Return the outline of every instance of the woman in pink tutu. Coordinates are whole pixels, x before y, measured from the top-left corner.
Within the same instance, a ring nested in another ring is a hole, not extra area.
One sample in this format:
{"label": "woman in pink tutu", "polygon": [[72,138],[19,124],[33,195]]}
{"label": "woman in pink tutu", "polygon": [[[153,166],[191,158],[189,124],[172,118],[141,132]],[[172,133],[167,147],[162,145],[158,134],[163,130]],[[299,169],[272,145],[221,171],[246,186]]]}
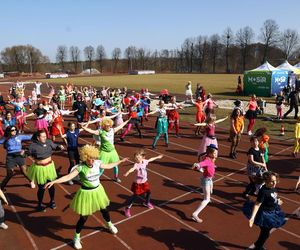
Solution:
{"label": "woman in pink tutu", "polygon": [[215,132],[216,124],[225,121],[228,117],[228,116],[224,118],[217,120],[216,121],[216,116],[211,114],[211,115],[208,116],[206,121],[207,122],[194,124],[196,126],[205,126],[205,132],[200,145],[198,152],[198,161],[200,162],[203,155],[205,155],[206,151],[208,146],[212,144],[216,145],[217,148],[218,146],[217,138],[215,136]]}

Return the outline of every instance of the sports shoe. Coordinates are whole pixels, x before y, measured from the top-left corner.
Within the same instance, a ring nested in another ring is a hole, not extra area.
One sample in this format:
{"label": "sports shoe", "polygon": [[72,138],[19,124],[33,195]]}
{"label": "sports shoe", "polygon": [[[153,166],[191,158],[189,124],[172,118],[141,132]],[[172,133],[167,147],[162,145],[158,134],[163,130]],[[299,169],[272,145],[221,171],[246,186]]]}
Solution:
{"label": "sports shoe", "polygon": [[131,217],[130,208],[126,207],[125,210],[125,215],[127,218]]}
{"label": "sports shoe", "polygon": [[46,212],[46,210],[44,206],[38,206],[37,209],[38,212]]}
{"label": "sports shoe", "polygon": [[0,228],[4,229],[4,230],[8,229],[8,225],[7,225],[3,222],[0,224]]}
{"label": "sports shoe", "polygon": [[203,220],[199,218],[199,217],[194,214],[191,215],[193,216],[191,216],[194,221],[198,223],[202,223],[203,221]]}
{"label": "sports shoe", "polygon": [[252,131],[248,131],[248,135],[251,136],[252,135]]}
{"label": "sports shoe", "polygon": [[76,249],[82,249],[82,244],[81,246],[80,238],[74,237],[73,242],[75,250]]}
{"label": "sports shoe", "polygon": [[118,229],[114,226],[112,222],[107,222],[106,224],[109,230],[112,234],[117,234],[118,233]]}
{"label": "sports shoe", "polygon": [[50,206],[49,207],[54,210],[54,209],[58,208],[57,207],[54,201],[52,202],[50,202]]}
{"label": "sports shoe", "polygon": [[147,203],[145,202],[142,204],[150,209],[153,209],[154,207],[154,206],[151,202]]}
{"label": "sports shoe", "polygon": [[75,183],[71,180],[69,181],[68,182],[69,185],[73,185]]}
{"label": "sports shoe", "polygon": [[176,138],[180,138],[182,137],[178,134],[176,134],[175,136]]}
{"label": "sports shoe", "polygon": [[156,150],[156,146],[152,145],[152,149],[155,150]]}
{"label": "sports shoe", "polygon": [[116,177],[114,180],[115,182],[120,183],[122,182],[120,178]]}
{"label": "sports shoe", "polygon": [[124,138],[121,138],[120,136],[120,141],[123,142],[124,142]]}

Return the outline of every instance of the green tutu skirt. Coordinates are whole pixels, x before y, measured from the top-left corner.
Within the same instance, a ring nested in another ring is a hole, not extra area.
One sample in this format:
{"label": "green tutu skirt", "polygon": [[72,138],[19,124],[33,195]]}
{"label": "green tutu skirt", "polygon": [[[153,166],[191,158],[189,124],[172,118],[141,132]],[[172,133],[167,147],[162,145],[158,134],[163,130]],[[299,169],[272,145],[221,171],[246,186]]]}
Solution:
{"label": "green tutu skirt", "polygon": [[119,161],[119,157],[117,151],[115,149],[110,152],[100,151],[100,154],[99,158],[102,162],[102,163],[106,164],[113,163]]}
{"label": "green tutu skirt", "polygon": [[47,183],[48,181],[52,181],[56,179],[57,177],[57,175],[55,167],[53,160],[51,163],[45,166],[38,165],[34,163],[35,164],[31,165],[27,171],[27,175],[29,179],[34,181],[35,183],[39,185],[43,185]]}
{"label": "green tutu skirt", "polygon": [[76,193],[76,194],[71,203],[70,206],[77,214],[84,216],[90,215],[99,210],[104,209],[108,206],[110,202],[108,198],[102,185],[100,184],[97,188],[88,190],[80,188]]}

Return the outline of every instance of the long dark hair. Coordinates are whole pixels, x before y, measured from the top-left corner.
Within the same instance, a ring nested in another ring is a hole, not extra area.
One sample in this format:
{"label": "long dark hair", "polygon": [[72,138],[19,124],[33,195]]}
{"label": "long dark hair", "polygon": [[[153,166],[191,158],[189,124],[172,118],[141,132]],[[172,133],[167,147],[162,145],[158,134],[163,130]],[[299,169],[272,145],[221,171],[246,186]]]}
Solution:
{"label": "long dark hair", "polygon": [[8,126],[5,130],[4,135],[5,141],[4,139],[3,145],[4,149],[7,149],[7,143],[8,141],[11,137],[11,130],[14,128],[16,131],[16,136],[18,132],[18,131],[16,126]]}
{"label": "long dark hair", "polygon": [[17,127],[15,126],[9,126],[5,129],[4,136],[4,137],[9,139],[11,136],[11,130],[14,128],[17,132],[18,133]]}

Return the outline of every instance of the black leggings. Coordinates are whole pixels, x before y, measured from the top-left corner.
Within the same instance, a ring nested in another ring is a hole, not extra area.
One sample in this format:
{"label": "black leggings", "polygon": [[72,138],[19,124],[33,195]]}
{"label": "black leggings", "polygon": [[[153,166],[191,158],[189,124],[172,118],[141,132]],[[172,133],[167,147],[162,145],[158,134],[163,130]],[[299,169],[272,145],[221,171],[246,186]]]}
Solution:
{"label": "black leggings", "polygon": [[[76,225],[76,232],[78,235],[81,231],[84,225],[88,218],[88,216],[84,216],[80,215],[80,217]],[[110,218],[109,211],[106,209],[101,209],[100,212],[101,212],[103,217],[106,222],[110,222],[111,221]]]}
{"label": "black leggings", "polygon": [[[15,172],[13,168],[6,168],[6,175],[4,179],[1,183],[1,188],[2,190],[5,189],[6,186],[12,177],[14,176]],[[21,172],[28,181],[30,182],[30,180],[27,176],[25,172],[25,166],[19,166]]]}
{"label": "black leggings", "polygon": [[252,179],[252,178],[249,177],[250,182],[247,186],[243,194],[248,194],[248,195],[255,192],[256,186],[255,188],[255,183]]}
{"label": "black leggings", "polygon": [[78,148],[73,149],[69,149],[68,147],[68,151],[69,163],[70,165],[69,166],[68,173],[70,173],[72,169],[75,165],[75,164],[79,164],[80,160],[79,151],[78,153]]}
{"label": "black leggings", "polygon": [[[37,195],[38,201],[38,206],[41,207],[42,205],[45,189],[45,184],[43,185],[39,184],[38,187]],[[50,197],[50,203],[54,202],[55,190],[54,185],[52,186],[48,190]],[[50,182],[49,180],[47,183]]]}
{"label": "black leggings", "polygon": [[[139,196],[140,195],[134,195],[136,194],[132,195],[128,200],[127,203],[127,207],[128,207],[130,208],[134,202]],[[150,198],[151,192],[149,191],[150,192],[146,192],[145,195],[146,203],[150,203]]]}
{"label": "black leggings", "polygon": [[256,249],[261,249],[264,245],[266,241],[269,237],[270,236],[270,232],[272,228],[270,228],[260,227],[260,233],[259,237],[255,243],[254,242],[255,248]]}

